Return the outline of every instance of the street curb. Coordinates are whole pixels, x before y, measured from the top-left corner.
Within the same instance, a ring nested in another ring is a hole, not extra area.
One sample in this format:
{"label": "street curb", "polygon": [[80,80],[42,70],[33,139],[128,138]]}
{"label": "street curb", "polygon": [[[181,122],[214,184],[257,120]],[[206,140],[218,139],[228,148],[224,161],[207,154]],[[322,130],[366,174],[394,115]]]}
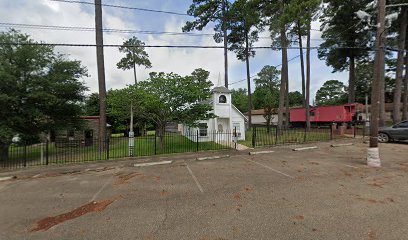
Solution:
{"label": "street curb", "polygon": [[11,180],[17,178],[16,176],[8,176],[6,177],[0,177],[0,182],[3,181]]}
{"label": "street curb", "polygon": [[161,165],[165,165],[170,164],[174,161],[160,161],[162,162],[157,162],[145,163],[135,164],[132,166],[137,167],[144,167],[148,166]]}
{"label": "street curb", "polygon": [[273,153],[276,151],[259,151],[257,152],[249,152],[249,155],[253,155],[264,154]]}
{"label": "street curb", "polygon": [[353,143],[347,143],[343,144],[332,144],[331,147],[338,147],[347,146],[351,146],[355,144]]}
{"label": "street curb", "polygon": [[198,161],[211,160],[224,158],[228,158],[231,156],[229,155],[222,155],[220,156],[204,157],[196,158],[196,161]]}
{"label": "street curb", "polygon": [[307,150],[318,149],[318,147],[317,146],[314,146],[310,147],[297,148],[291,149],[294,151],[302,151]]}

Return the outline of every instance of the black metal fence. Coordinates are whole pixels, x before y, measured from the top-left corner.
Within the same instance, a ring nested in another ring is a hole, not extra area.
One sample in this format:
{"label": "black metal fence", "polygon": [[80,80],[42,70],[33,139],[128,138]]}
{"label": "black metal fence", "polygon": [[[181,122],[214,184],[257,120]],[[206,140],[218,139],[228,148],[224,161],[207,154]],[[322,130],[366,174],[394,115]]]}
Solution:
{"label": "black metal fence", "polygon": [[308,130],[305,128],[294,128],[278,129],[275,125],[269,128],[263,127],[253,127],[247,134],[247,142],[251,141],[250,142],[251,147],[273,146],[277,145],[296,144],[308,143],[309,142],[326,141],[331,140],[339,137],[338,135],[334,134],[330,127],[322,128],[312,128]]}
{"label": "black metal fence", "polygon": [[129,157],[136,157],[175,153],[194,152],[209,150],[218,150],[235,148],[235,144],[232,141],[234,136],[234,132],[222,132],[208,131],[205,137],[197,131],[185,134],[175,133],[165,133],[161,135],[157,134],[137,137],[130,139],[126,137],[114,137],[101,141],[94,139],[81,140],[71,139],[59,140],[55,142],[48,142],[32,144],[21,143],[17,144],[11,144],[6,153],[0,154],[0,169],[14,169],[32,166],[73,163],[114,159]]}
{"label": "black metal fence", "polygon": [[[308,131],[303,128],[291,128],[279,130],[275,127],[268,128],[264,127],[254,127],[245,133],[245,140],[239,138],[240,134],[235,131],[208,131],[204,132],[196,131],[188,132],[184,134],[167,132],[162,135],[157,134],[142,136],[131,139],[127,137],[114,137],[101,141],[97,139],[78,140],[72,139],[60,140],[56,142],[48,142],[33,144],[11,144],[8,148],[7,154],[0,152],[0,169],[14,169],[32,166],[74,163],[134,157],[149,156],[163,154],[206,151],[207,150],[236,149],[238,145],[243,145],[238,149],[243,149],[242,146],[251,147],[274,146],[288,144],[297,144],[321,141],[325,141],[342,137],[334,133],[331,128],[313,128]],[[361,130],[356,130],[353,135],[357,134]]]}

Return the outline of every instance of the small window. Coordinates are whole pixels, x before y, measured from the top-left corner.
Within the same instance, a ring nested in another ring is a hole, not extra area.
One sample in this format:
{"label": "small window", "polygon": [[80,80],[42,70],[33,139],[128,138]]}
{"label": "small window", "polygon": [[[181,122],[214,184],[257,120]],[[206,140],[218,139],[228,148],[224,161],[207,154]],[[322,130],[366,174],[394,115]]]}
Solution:
{"label": "small window", "polygon": [[223,132],[223,125],[222,124],[218,124],[218,130],[219,132]]}
{"label": "small window", "polygon": [[238,136],[242,135],[241,134],[240,127],[240,123],[238,122],[233,122],[233,133],[237,135]]}
{"label": "small window", "polygon": [[200,123],[199,126],[199,136],[202,137],[206,137],[207,135],[207,131],[208,127],[206,123]]}
{"label": "small window", "polygon": [[406,122],[402,122],[396,125],[396,128],[408,128],[408,121],[404,121]]}
{"label": "small window", "polygon": [[219,103],[227,103],[227,100],[225,95],[221,95],[219,98]]}
{"label": "small window", "polygon": [[311,111],[310,112],[310,116],[315,116],[315,112]]}

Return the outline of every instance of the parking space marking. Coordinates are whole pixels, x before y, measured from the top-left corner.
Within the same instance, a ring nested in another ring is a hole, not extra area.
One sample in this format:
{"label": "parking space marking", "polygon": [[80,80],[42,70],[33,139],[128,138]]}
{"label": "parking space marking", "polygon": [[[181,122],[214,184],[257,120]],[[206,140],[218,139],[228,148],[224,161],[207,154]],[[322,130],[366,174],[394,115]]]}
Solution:
{"label": "parking space marking", "polygon": [[346,166],[352,168],[358,169],[358,167],[346,164],[343,164]]}
{"label": "parking space marking", "polygon": [[108,184],[112,182],[114,177],[119,170],[117,169],[105,182],[100,188],[93,196],[90,201],[91,202],[95,201],[96,199],[99,195],[106,187]]}
{"label": "parking space marking", "polygon": [[194,175],[192,171],[188,165],[187,163],[186,165],[185,165],[188,171],[192,177],[201,193],[204,193],[204,191],[198,180],[195,175]]}
{"label": "parking space marking", "polygon": [[248,159],[248,161],[255,163],[270,170],[282,175],[290,178],[294,179],[294,177],[282,172],[277,170],[265,165],[252,160]]}

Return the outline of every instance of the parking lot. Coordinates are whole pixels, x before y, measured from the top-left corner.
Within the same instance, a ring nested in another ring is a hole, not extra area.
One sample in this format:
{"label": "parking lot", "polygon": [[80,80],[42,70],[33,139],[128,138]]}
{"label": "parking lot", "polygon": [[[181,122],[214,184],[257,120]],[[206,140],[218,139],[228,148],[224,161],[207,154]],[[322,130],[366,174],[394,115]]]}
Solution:
{"label": "parking lot", "polygon": [[95,170],[52,173],[47,169],[37,175],[0,182],[0,239],[219,239],[404,239],[408,234],[408,144],[383,144],[380,148],[383,167],[378,169],[365,167],[366,144],[355,142],[353,146],[330,147],[330,143],[319,143],[317,149],[296,152],[289,148],[272,148],[273,153],[254,155],[249,155],[245,152],[238,152],[225,159],[195,161],[194,155],[178,156],[171,165],[134,167],[135,160],[130,160],[120,167],[110,164]]}

